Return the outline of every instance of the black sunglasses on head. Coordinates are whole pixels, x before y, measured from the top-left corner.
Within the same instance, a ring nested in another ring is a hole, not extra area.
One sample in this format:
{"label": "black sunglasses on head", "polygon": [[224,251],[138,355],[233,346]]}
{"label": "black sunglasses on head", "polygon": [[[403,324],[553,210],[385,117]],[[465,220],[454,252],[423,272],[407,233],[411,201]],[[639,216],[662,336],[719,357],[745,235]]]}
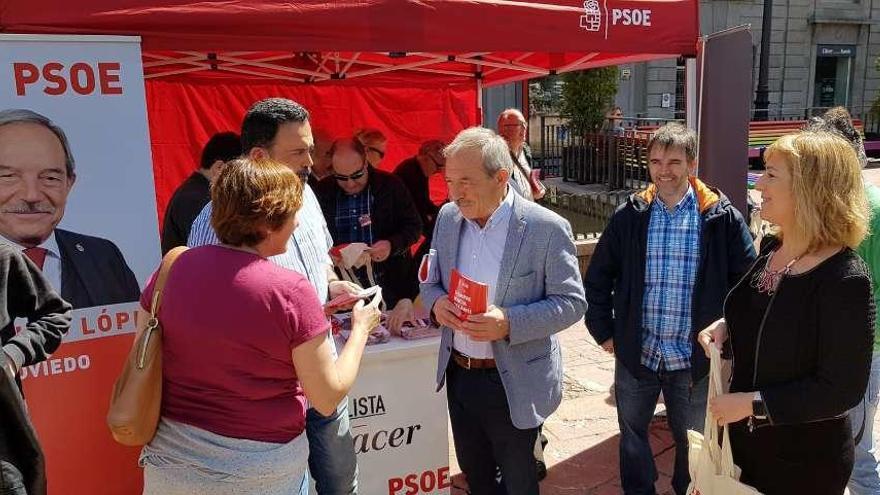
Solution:
{"label": "black sunglasses on head", "polygon": [[384,158],[385,154],[385,152],[374,147],[365,147],[365,150],[375,152],[380,158],[380,159]]}
{"label": "black sunglasses on head", "polygon": [[346,182],[350,180],[354,181],[359,179],[365,175],[367,170],[367,163],[364,163],[361,169],[358,171],[349,175],[337,174],[333,174],[333,178],[338,181],[342,182]]}

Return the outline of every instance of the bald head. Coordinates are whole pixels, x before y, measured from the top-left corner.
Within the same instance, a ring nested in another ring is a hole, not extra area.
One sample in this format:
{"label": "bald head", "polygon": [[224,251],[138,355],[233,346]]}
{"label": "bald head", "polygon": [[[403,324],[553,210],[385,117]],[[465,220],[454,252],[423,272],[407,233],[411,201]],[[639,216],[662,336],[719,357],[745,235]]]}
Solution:
{"label": "bald head", "polygon": [[522,150],[526,137],[527,124],[522,112],[514,108],[503,110],[499,116],[497,126],[499,135],[503,137],[507,143],[511,151],[517,154]]}
{"label": "bald head", "polygon": [[364,147],[357,139],[347,138],[334,141],[329,152],[333,177],[339,187],[348,195],[358,194],[365,189],[368,183],[369,173]]}

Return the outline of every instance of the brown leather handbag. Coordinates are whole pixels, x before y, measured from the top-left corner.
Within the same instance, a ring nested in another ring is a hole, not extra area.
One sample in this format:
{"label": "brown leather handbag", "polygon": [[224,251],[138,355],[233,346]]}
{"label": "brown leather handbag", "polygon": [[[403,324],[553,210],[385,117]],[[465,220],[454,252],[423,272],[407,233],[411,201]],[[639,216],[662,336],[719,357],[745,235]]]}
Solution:
{"label": "brown leather handbag", "polygon": [[118,443],[129,446],[142,446],[149,442],[155,434],[159,422],[162,390],[162,333],[158,315],[164,287],[171,268],[177,257],[188,248],[178,247],[167,253],[162,261],[153,291],[150,317],[144,329],[138,333],[120,374],[115,383],[107,417],[107,422],[113,437]]}

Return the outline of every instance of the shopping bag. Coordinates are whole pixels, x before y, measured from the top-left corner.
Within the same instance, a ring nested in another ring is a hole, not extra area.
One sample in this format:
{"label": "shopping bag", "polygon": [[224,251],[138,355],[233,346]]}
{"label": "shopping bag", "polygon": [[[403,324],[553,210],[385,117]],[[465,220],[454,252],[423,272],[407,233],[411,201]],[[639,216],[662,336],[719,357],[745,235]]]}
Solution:
{"label": "shopping bag", "polygon": [[[721,430],[721,436],[719,440],[719,429],[716,421],[709,410],[708,402],[703,434],[692,430],[688,431],[689,452],[688,456],[691,481],[687,491],[688,495],[760,495],[759,491],[739,481],[740,469],[734,464],[729,437],[729,426],[725,425]],[[721,370],[721,360],[720,351],[712,344],[710,354],[710,364],[708,394],[709,400],[723,393]]]}

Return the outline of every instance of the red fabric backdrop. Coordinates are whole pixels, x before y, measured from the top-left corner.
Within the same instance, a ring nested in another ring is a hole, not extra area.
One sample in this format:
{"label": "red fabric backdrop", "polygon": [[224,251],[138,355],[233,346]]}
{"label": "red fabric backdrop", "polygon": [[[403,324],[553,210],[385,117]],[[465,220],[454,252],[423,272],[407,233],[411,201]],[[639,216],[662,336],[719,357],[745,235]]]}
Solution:
{"label": "red fabric backdrop", "polygon": [[378,127],[389,139],[386,156],[380,168],[392,169],[402,160],[415,154],[420,144],[429,139],[451,139],[460,130],[477,123],[476,90],[472,85],[444,87],[399,87],[379,86],[267,84],[250,81],[234,82],[213,80],[184,82],[159,80],[146,82],[146,90],[159,220],[161,225],[167,203],[177,186],[197,167],[202,145],[216,132],[240,130],[240,123],[248,107],[259,99],[276,96],[290,98],[302,104],[310,111],[312,128],[332,138],[348,136],[360,127]]}

